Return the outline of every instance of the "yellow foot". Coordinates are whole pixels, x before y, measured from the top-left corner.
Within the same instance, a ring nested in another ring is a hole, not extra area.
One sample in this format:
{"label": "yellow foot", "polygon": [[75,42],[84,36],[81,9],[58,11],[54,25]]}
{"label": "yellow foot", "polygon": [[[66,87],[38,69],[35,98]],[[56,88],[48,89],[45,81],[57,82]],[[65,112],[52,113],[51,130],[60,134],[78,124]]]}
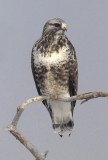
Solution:
{"label": "yellow foot", "polygon": [[56,101],[58,98],[57,94],[54,98]]}

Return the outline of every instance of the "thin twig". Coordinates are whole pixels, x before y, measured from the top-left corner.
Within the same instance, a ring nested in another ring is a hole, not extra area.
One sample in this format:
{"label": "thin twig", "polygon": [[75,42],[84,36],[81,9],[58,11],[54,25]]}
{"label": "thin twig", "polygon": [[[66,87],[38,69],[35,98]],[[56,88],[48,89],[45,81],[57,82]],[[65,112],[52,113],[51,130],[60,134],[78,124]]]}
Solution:
{"label": "thin twig", "polygon": [[10,133],[18,140],[29,150],[36,159],[37,160],[44,160],[48,152],[49,151],[47,151],[43,153],[39,153],[35,146],[29,142],[29,141],[25,139],[23,135],[17,130],[17,128],[11,125],[7,127],[7,131],[8,129]]}
{"label": "thin twig", "polygon": [[37,149],[27,140],[26,140],[22,134],[17,130],[17,125],[21,115],[24,110],[27,106],[29,104],[33,102],[40,101],[42,101],[44,98],[40,96],[41,97],[37,97],[29,99],[22,104],[21,106],[17,107],[17,113],[16,113],[10,126],[6,127],[7,130],[18,140],[29,150],[36,159],[37,160],[44,160],[46,158],[48,151],[46,151],[43,153],[39,153]]}
{"label": "thin twig", "polygon": [[31,103],[38,101],[41,101],[45,99],[45,97],[40,96],[38,97],[31,98],[27,100],[26,100],[23,104],[18,107],[17,108],[17,112],[13,119],[12,123],[10,124],[16,127],[19,119],[22,113],[27,106],[28,105]]}
{"label": "thin twig", "polygon": [[58,100],[66,102],[69,102],[77,100],[84,100],[80,103],[83,103],[91,99],[92,99],[100,97],[106,97],[107,99],[108,95],[108,92],[99,92],[93,91],[95,92],[90,92],[86,93],[73,96],[72,97],[68,97],[58,98]]}
{"label": "thin twig", "polygon": [[33,102],[39,101],[43,101],[45,99],[53,99],[66,102],[69,102],[77,100],[82,100],[81,104],[82,103],[83,103],[91,99],[100,97],[104,97],[108,98],[108,92],[88,92],[90,93],[86,93],[77,95],[71,97],[67,97],[59,98],[58,96],[54,97],[50,96],[52,97],[41,96],[32,98],[27,100],[21,105],[17,108],[17,113],[16,113],[10,126],[6,127],[7,130],[9,130],[9,132],[27,148],[32,154],[36,159],[37,160],[44,160],[46,158],[48,151],[47,151],[43,153],[39,153],[37,149],[29,142],[25,139],[23,135],[17,130],[17,125],[21,115],[22,115],[22,113],[27,106],[29,104]]}

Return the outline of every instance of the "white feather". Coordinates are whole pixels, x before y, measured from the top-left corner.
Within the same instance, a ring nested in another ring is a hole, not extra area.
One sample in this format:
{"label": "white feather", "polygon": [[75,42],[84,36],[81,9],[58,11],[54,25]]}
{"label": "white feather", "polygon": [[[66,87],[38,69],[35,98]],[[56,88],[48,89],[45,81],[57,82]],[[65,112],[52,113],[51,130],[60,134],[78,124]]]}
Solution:
{"label": "white feather", "polygon": [[[52,123],[55,124],[59,124],[59,128],[58,126],[54,131],[55,133],[59,133],[59,134],[63,135],[64,132],[67,132],[69,135],[71,132],[72,128],[68,129],[70,128],[66,127],[66,126],[61,129],[61,126],[65,125],[70,121],[72,121],[72,115],[71,108],[71,104],[70,102],[66,102],[55,100],[49,100],[49,102],[48,102],[50,105],[52,112],[52,117],[53,117],[52,119]],[[67,94],[63,94],[65,95],[61,95],[65,97],[70,95]]]}

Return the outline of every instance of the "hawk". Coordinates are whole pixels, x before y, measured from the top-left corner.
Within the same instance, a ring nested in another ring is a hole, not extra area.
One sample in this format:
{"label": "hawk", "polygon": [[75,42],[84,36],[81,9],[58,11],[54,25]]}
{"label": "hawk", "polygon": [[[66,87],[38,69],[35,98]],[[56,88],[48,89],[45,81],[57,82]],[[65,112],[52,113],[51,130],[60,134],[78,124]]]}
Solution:
{"label": "hawk", "polygon": [[[31,57],[31,66],[33,75],[37,90],[39,95],[47,96],[61,97],[59,98],[73,96],[77,94],[78,82],[78,69],[77,60],[74,47],[68,39],[65,34],[65,32],[67,29],[65,21],[59,18],[53,18],[55,19],[48,20],[44,26],[43,30],[42,35],[39,40],[36,41],[33,47]],[[47,109],[49,113],[52,120],[52,125],[55,133],[57,133],[62,137],[63,133],[66,132],[70,135],[74,124],[72,116],[73,118],[73,112],[76,102],[77,101],[70,102],[66,102],[60,101],[56,99],[51,99],[49,100],[43,100],[43,103]]]}

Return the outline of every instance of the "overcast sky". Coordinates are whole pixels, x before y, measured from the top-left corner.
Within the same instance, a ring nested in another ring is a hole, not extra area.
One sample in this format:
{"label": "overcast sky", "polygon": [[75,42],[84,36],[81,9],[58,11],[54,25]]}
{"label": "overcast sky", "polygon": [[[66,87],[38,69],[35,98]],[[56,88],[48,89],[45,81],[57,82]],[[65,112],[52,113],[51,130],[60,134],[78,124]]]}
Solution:
{"label": "overcast sky", "polygon": [[[66,21],[68,29],[67,36],[75,47],[78,60],[79,72],[79,88],[78,93],[82,93],[92,91],[108,91],[108,0],[65,0],[67,1],[59,0],[4,0],[0,0],[0,90],[1,94],[0,105],[0,160],[34,160],[34,157],[11,135],[2,128],[10,123],[16,111],[16,107],[29,98],[32,97],[38,96],[33,79],[31,71],[31,51],[34,43],[41,35],[43,26],[48,19],[58,17]],[[41,153],[48,149],[50,151],[47,158],[49,160],[108,160],[108,100],[104,98],[98,98],[100,99],[91,100],[81,105],[79,101],[78,101],[74,111],[74,128],[70,137],[66,135],[61,139],[57,134],[53,133],[52,124],[50,117],[46,109],[41,102],[34,103],[25,110],[18,125],[18,128],[26,138],[36,146]]]}

